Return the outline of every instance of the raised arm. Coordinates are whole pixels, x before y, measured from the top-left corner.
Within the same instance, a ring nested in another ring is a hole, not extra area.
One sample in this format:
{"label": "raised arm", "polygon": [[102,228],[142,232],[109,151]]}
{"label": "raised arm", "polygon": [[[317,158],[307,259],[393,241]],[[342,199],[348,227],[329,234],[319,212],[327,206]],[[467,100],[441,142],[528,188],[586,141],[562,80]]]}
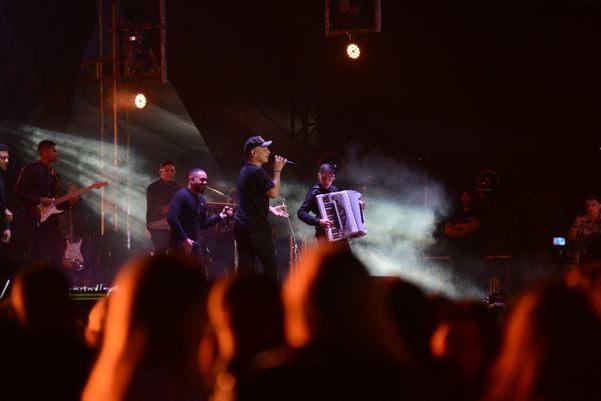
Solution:
{"label": "raised arm", "polygon": [[272,180],[274,185],[265,193],[269,198],[274,199],[278,197],[281,186],[281,173],[286,163],[287,159],[281,156],[276,155],[274,160],[273,167],[273,178]]}

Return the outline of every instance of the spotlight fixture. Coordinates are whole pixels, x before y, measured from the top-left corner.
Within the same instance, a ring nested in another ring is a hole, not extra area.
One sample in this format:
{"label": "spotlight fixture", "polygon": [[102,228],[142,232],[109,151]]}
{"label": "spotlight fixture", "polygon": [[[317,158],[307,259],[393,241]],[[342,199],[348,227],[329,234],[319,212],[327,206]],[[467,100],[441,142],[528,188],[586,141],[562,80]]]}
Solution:
{"label": "spotlight fixture", "polygon": [[145,94],[141,93],[137,93],[134,97],[134,104],[136,108],[141,109],[145,108],[147,105],[147,98]]}
{"label": "spotlight fixture", "polygon": [[350,43],[347,47],[346,50],[347,56],[352,59],[356,59],[360,57],[361,50],[360,50],[359,46],[354,43]]}
{"label": "spotlight fixture", "polygon": [[346,52],[348,57],[354,60],[360,57],[361,50],[359,46],[355,43],[353,42],[351,34],[349,31],[346,32],[349,44],[348,44],[346,48]]}

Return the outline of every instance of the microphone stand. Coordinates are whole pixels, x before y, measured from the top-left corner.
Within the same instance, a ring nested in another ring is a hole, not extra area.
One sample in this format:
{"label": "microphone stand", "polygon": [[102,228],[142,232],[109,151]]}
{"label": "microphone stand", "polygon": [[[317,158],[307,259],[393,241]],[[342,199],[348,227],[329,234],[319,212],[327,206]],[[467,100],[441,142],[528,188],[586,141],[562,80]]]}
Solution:
{"label": "microphone stand", "polygon": [[[215,255],[219,254],[219,244],[222,242],[218,240],[220,233],[224,233],[232,231],[233,227],[232,220],[228,215],[222,223],[218,223],[216,227],[217,229],[215,245]],[[219,195],[226,199],[226,205],[232,207],[231,196],[227,195],[224,193],[210,186],[206,186],[206,189]],[[237,260],[238,260],[236,248],[234,240],[234,256],[233,254],[234,262],[234,266],[237,266]],[[224,272],[227,276],[228,271],[224,268]],[[214,257],[210,256],[211,263],[213,262],[213,258]],[[207,249],[209,256],[211,252]]]}
{"label": "microphone stand", "polygon": [[[286,218],[287,220],[290,233],[290,237],[291,259],[290,267],[293,268],[300,259],[300,251],[296,237],[288,214]],[[286,206],[285,202],[285,198],[281,198],[282,206]]]}

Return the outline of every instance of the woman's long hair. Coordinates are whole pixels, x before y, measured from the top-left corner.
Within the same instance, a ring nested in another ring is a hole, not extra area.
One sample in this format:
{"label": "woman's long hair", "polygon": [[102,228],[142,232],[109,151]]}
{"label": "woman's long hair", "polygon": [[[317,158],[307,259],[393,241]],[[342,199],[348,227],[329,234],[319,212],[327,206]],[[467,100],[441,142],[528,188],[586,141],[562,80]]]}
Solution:
{"label": "woman's long hair", "polygon": [[364,265],[348,250],[331,244],[324,244],[304,256],[302,262],[291,275],[284,286],[284,300],[286,315],[286,333],[289,343],[294,347],[300,347],[313,343],[325,343],[352,350],[355,355],[367,358],[404,364],[408,363],[408,356],[403,342],[399,338],[388,304]]}
{"label": "woman's long hair", "polygon": [[98,358],[82,396],[83,401],[137,399],[136,390],[146,385],[146,392],[156,391],[157,395],[161,393],[160,383],[155,382],[137,383],[136,378],[145,377],[145,372],[160,370],[164,373],[165,382],[185,387],[198,385],[198,392],[201,388],[197,358],[198,350],[205,322],[206,279],[200,267],[191,265],[184,261],[164,256],[139,258],[126,265],[118,275],[108,308],[104,341]]}

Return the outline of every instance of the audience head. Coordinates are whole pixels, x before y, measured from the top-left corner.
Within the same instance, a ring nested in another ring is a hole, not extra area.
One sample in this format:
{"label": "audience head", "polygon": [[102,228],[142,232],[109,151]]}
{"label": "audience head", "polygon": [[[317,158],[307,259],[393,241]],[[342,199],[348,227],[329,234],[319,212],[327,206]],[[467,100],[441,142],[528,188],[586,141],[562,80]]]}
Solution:
{"label": "audience head", "polygon": [[601,375],[601,328],[592,308],[585,296],[581,292],[553,283],[545,283],[525,292],[518,301],[508,320],[502,349],[491,376],[491,385],[486,401],[528,401],[532,400],[549,401],[562,400],[581,401],[601,398],[601,390],[598,385],[598,380]]}
{"label": "audience head", "polygon": [[[201,267],[170,256],[161,255],[135,259],[123,266],[116,280],[116,289],[111,292],[106,319],[106,330],[102,348],[83,395],[84,400],[114,399],[121,400],[135,396],[131,394],[147,386],[146,391],[155,391],[159,393],[166,388],[160,386],[170,380],[180,383],[191,382],[200,376],[197,359],[198,350],[204,328],[205,305],[207,286],[205,275]],[[144,376],[143,372],[154,371],[163,370],[162,380],[144,384],[134,381],[136,377]]]}
{"label": "audience head", "polygon": [[208,313],[209,321],[215,332],[221,357],[229,361],[241,356],[246,356],[253,358],[258,352],[276,347],[282,346],[284,342],[283,313],[280,286],[276,280],[268,276],[249,274],[238,274],[216,281],[211,288],[208,300]]}
{"label": "audience head", "polygon": [[108,304],[108,297],[99,298],[88,314],[88,321],[84,331],[84,338],[87,345],[94,349],[99,349],[101,346],[105,331],[106,315]]}
{"label": "audience head", "polygon": [[576,288],[582,291],[587,295],[598,317],[601,321],[601,258],[593,258],[580,265],[576,265],[566,272],[564,276],[564,280],[567,286],[571,288]]}
{"label": "audience head", "polygon": [[451,374],[462,380],[480,380],[482,375],[486,374],[497,354],[500,340],[500,327],[495,313],[483,304],[473,301],[461,301],[451,305],[445,316],[441,318],[431,337],[431,350],[434,358],[452,370]]}
{"label": "audience head", "polygon": [[10,303],[20,326],[30,331],[44,333],[76,334],[76,322],[72,305],[69,294],[70,283],[68,279],[60,270],[44,265],[37,265],[19,271],[16,275],[10,297]]}
{"label": "audience head", "polygon": [[423,368],[429,368],[431,364],[430,349],[430,345],[429,340],[431,336],[433,328],[433,321],[432,308],[428,299],[422,290],[414,284],[398,277],[388,278],[379,280],[392,308],[393,316],[395,323],[407,345],[416,359]]}
{"label": "audience head", "polygon": [[291,274],[284,286],[285,324],[287,340],[294,347],[301,347],[315,343],[329,344],[333,347],[352,349],[355,355],[379,359],[406,361],[405,350],[394,325],[390,311],[382,293],[378,291],[365,266],[345,247],[329,243],[305,252],[302,261]]}

